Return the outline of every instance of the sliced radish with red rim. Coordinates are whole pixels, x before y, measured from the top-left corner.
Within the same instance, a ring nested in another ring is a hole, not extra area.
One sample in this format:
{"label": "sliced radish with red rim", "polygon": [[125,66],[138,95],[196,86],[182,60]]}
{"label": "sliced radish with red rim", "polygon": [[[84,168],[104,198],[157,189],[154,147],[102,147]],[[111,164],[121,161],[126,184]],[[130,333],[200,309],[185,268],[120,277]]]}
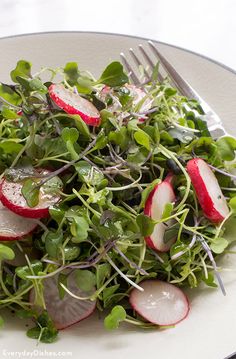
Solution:
{"label": "sliced radish with red rim", "polygon": [[180,322],[187,317],[189,310],[189,303],[187,298],[185,294],[177,287],[171,284],[158,280],[146,280],[138,284],[145,290],[142,292],[134,288],[131,292],[129,300],[132,307],[137,313],[149,322],[161,326],[169,326],[174,325]]}
{"label": "sliced radish with red rim", "polygon": [[49,88],[49,94],[51,98],[59,108],[63,109],[66,113],[74,115],[79,115],[86,124],[93,126],[99,126],[101,121],[100,114],[96,108],[91,102],[77,94],[68,89],[62,84],[52,84]]}
{"label": "sliced radish with red rim", "polygon": [[[4,206],[6,206],[8,209],[21,216],[29,218],[41,218],[48,217],[49,213],[49,207],[59,202],[60,197],[54,193],[48,193],[48,192],[43,185],[40,189],[39,196],[39,203],[34,207],[29,207],[21,191],[24,183],[24,181],[18,182],[14,182],[7,180],[5,177],[0,184],[0,199]],[[47,170],[40,170],[39,175],[45,175],[50,172]]]}
{"label": "sliced radish with red rim", "polygon": [[[44,297],[47,311],[57,329],[61,330],[73,325],[90,316],[94,311],[96,307],[96,301],[92,301],[88,299],[83,300],[77,299],[72,296],[66,292],[63,298],[60,298],[59,293],[58,287],[60,284],[58,283],[59,275],[58,273],[53,276],[43,280],[44,292]],[[66,287],[75,295],[79,297],[87,297],[90,293],[85,293],[79,289],[76,283],[76,275],[74,271],[68,275]],[[35,295],[33,289],[30,295],[30,300],[33,304]]]}
{"label": "sliced radish with red rim", "polygon": [[[165,208],[166,204],[175,202],[175,194],[172,186],[168,178],[168,181],[164,181],[156,185],[152,192],[150,193],[146,202],[144,210],[144,214],[150,217],[154,220],[161,220],[163,212]],[[167,252],[175,241],[177,236],[175,235],[167,241],[165,242],[164,238],[166,230],[170,227],[175,223],[173,220],[170,220],[165,223],[160,223],[155,225],[153,232],[151,235],[145,238],[147,245],[152,248],[161,252]]]}
{"label": "sliced radish with red rim", "polygon": [[2,203],[0,201],[0,241],[4,241],[17,240],[22,238],[32,233],[35,228],[36,228],[37,224],[33,219],[22,218],[22,217],[17,215],[5,207],[4,207]]}
{"label": "sliced radish with red rim", "polygon": [[223,221],[227,217],[229,213],[229,209],[225,198],[222,192],[216,177],[211,169],[205,161],[199,158],[191,159],[187,164],[187,170],[192,182],[194,188],[196,192],[197,198],[203,211],[205,216],[210,220],[217,223]]}

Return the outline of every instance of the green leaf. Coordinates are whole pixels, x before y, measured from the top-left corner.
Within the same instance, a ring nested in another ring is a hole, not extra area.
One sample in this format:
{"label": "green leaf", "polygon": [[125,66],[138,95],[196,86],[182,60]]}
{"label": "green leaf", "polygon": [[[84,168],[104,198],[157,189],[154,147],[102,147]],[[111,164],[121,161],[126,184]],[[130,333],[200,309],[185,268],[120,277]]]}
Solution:
{"label": "green leaf", "polygon": [[111,330],[116,329],[119,327],[120,322],[124,321],[126,318],[126,312],[124,308],[120,305],[116,305],[112,310],[110,314],[106,317],[104,321],[104,325],[107,330]]}
{"label": "green leaf", "polygon": [[37,185],[34,180],[30,179],[27,179],[24,183],[21,190],[22,194],[26,201],[29,207],[33,208],[34,207],[39,203],[39,196],[40,190],[38,186],[37,188]]}
{"label": "green leaf", "polygon": [[103,293],[103,300],[105,301],[109,300],[110,297],[117,291],[120,286],[120,284],[118,284],[104,288]]}
{"label": "green leaf", "polygon": [[140,229],[140,232],[142,236],[148,236],[152,234],[155,226],[155,221],[153,220],[149,217],[145,215],[141,214],[137,216],[136,221]]}
{"label": "green leaf", "polygon": [[71,85],[69,86],[74,86],[78,83],[77,82],[79,75],[78,64],[75,62],[69,62],[65,65],[64,70],[64,74],[65,72],[67,82]]}
{"label": "green leaf", "polygon": [[236,241],[236,234],[235,236],[236,230],[236,216],[234,215],[228,219],[225,223],[225,230],[223,235],[224,237],[228,242],[228,243],[232,243],[232,242]]}
{"label": "green leaf", "polygon": [[236,196],[234,196],[234,197],[230,199],[229,204],[229,205],[234,213],[236,213]]}
{"label": "green leaf", "polygon": [[70,117],[74,119],[76,127],[81,134],[87,139],[89,139],[91,137],[89,129],[85,122],[83,121],[79,115],[70,115]]}
{"label": "green leaf", "polygon": [[25,266],[17,267],[15,271],[18,277],[25,280],[27,279],[27,276],[36,275],[43,270],[43,265],[41,261],[37,260],[33,260],[32,262],[31,260],[31,267],[30,269],[28,265]]}
{"label": "green leaf", "polygon": [[27,336],[32,339],[38,339],[40,337],[41,329],[38,327],[34,327],[27,330]]}
{"label": "green leaf", "polygon": [[20,96],[14,91],[13,91],[11,87],[4,84],[0,84],[0,101],[1,99],[1,98],[5,100],[11,104],[17,106],[21,104],[22,102],[22,100]]}
{"label": "green leaf", "polygon": [[45,247],[46,251],[49,255],[49,256],[53,258],[57,258],[63,239],[63,231],[57,232],[48,231],[45,237]]}
{"label": "green leaf", "polygon": [[218,237],[211,240],[211,242],[210,247],[213,252],[217,254],[223,253],[224,251],[227,247],[229,243],[228,242],[225,238],[220,238]]}
{"label": "green leaf", "polygon": [[109,140],[110,141],[121,147],[122,150],[125,150],[127,147],[130,139],[129,138],[127,128],[123,126],[119,129],[121,130],[111,131],[108,136]]}
{"label": "green leaf", "polygon": [[81,181],[86,184],[89,184],[93,186],[99,186],[99,185],[104,178],[104,175],[100,172],[99,172],[87,162],[82,160],[78,162],[74,165],[77,172]]}
{"label": "green leaf", "polygon": [[173,208],[173,204],[171,203],[166,203],[166,204],[163,211],[162,215],[162,219],[164,219],[170,217],[172,213]]}
{"label": "green leaf", "polygon": [[62,138],[65,143],[69,141],[70,142],[73,144],[77,141],[79,137],[79,133],[77,129],[75,128],[69,128],[67,127],[63,129],[61,134]]}
{"label": "green leaf", "polygon": [[236,139],[232,137],[226,136],[219,138],[216,142],[216,144],[218,148],[218,152],[220,153],[221,157],[224,161],[230,161],[234,160],[235,156],[236,144]]}
{"label": "green leaf", "polygon": [[19,60],[17,63],[16,68],[13,70],[12,70],[10,74],[12,81],[17,83],[18,82],[17,78],[18,76],[22,77],[27,78],[31,77],[31,63],[27,61],[23,60]]}
{"label": "green leaf", "polygon": [[72,261],[78,258],[78,257],[80,253],[80,247],[76,245],[67,245],[66,247],[65,245],[64,252],[64,256],[66,261]]}
{"label": "green leaf", "polygon": [[113,87],[120,86],[128,82],[129,81],[127,75],[124,73],[122,64],[119,62],[111,62],[113,63],[109,64],[102,74],[100,78],[97,82],[100,83]]}
{"label": "green leaf", "polygon": [[76,271],[75,269],[76,278],[76,282],[78,286],[81,290],[85,292],[89,292],[93,290],[95,286],[96,282],[96,277],[94,273],[88,270],[83,270],[77,269]]}
{"label": "green leaf", "polygon": [[147,133],[142,130],[137,130],[139,131],[135,132],[134,137],[135,141],[140,145],[145,147],[149,152],[150,150],[150,138]]}
{"label": "green leaf", "polygon": [[214,288],[217,288],[217,284],[215,283],[214,274],[210,272],[208,272],[208,277],[206,278],[204,274],[202,277],[202,279],[206,284],[207,285]]}
{"label": "green leaf", "polygon": [[31,91],[35,91],[40,92],[46,94],[48,91],[47,87],[42,83],[42,81],[37,78],[35,78],[29,81],[29,86]]}
{"label": "green leaf", "polygon": [[111,267],[109,263],[102,263],[104,264],[99,264],[96,269],[96,285],[98,289],[102,286],[106,279],[110,277],[111,269]]}
{"label": "green leaf", "polygon": [[19,115],[14,111],[8,107],[4,105],[1,108],[1,113],[4,118],[9,119],[15,119],[19,118]]}
{"label": "green leaf", "polygon": [[19,153],[23,147],[23,145],[22,144],[11,141],[3,141],[0,143],[0,147],[4,152],[4,153],[8,154]]}
{"label": "green leaf", "polygon": [[13,250],[9,247],[0,243],[0,261],[5,260],[13,260],[15,258],[15,254]]}
{"label": "green leaf", "polygon": [[85,218],[84,217],[74,216],[71,224],[70,227],[71,234],[73,235],[73,242],[78,243],[86,240],[88,236],[88,232],[89,226]]}

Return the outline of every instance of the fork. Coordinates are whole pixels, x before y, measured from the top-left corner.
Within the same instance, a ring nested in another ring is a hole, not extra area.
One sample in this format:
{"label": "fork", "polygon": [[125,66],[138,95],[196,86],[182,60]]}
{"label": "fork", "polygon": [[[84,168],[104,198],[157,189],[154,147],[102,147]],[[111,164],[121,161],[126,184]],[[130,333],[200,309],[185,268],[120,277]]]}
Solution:
{"label": "fork", "polygon": [[[160,52],[151,40],[147,41],[147,45],[149,49],[154,55],[156,59],[166,72],[171,80],[174,84],[178,90],[180,94],[190,99],[197,100],[201,107],[204,113],[201,117],[207,124],[208,129],[212,137],[215,139],[219,138],[227,134],[218,115],[214,111],[175,69],[167,59]],[[140,43],[139,47],[139,51],[144,61],[140,60],[140,58],[131,47],[129,50],[130,55],[133,61],[129,62],[127,58],[123,52],[120,53],[121,60],[129,75],[131,82],[136,85],[141,86],[143,85],[143,80],[142,82],[141,77],[136,75],[137,72],[142,66],[146,82],[147,82],[151,79],[149,71],[154,69],[156,64],[155,64],[150,56],[148,51]],[[158,76],[158,80],[161,82],[165,79],[159,71]],[[148,65],[148,70],[146,66],[146,65]]]}

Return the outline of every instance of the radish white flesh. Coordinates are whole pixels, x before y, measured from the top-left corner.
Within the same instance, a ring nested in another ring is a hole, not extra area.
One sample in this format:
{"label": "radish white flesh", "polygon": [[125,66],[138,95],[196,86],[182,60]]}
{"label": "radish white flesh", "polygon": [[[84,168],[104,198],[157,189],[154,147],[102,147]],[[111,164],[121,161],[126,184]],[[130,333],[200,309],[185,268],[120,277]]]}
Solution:
{"label": "radish white flesh", "polygon": [[[150,217],[154,220],[161,220],[162,216],[166,203],[171,203],[175,201],[175,196],[172,185],[169,181],[164,181],[157,185],[156,185],[154,189],[149,195],[145,205],[144,214]],[[169,250],[172,244],[175,242],[176,238],[175,236],[169,240],[165,244],[164,240],[165,230],[175,222],[171,220],[165,223],[167,224],[162,223],[156,224],[154,228],[153,232],[150,236],[145,238],[146,242],[148,246],[161,252],[165,252]]]}
{"label": "radish white flesh", "polygon": [[[49,207],[59,202],[60,198],[59,196],[54,194],[46,193],[43,186],[41,187],[39,195],[39,203],[34,207],[29,207],[25,199],[22,194],[22,190],[23,182],[11,182],[4,178],[0,185],[0,199],[4,206],[5,206],[10,210],[15,213],[21,216],[29,218],[41,218],[48,217],[49,213]],[[39,174],[46,174],[50,171],[44,170]]]}
{"label": "radish white flesh", "polygon": [[29,234],[36,228],[37,224],[34,219],[23,218],[10,211],[10,210],[3,206],[3,205],[0,201],[0,241],[4,241],[17,240]]}
{"label": "radish white flesh", "polygon": [[101,121],[99,112],[93,104],[87,100],[83,98],[78,94],[74,93],[70,90],[66,88],[61,84],[52,84],[49,88],[49,94],[51,98],[56,104],[60,108],[66,112],[70,114],[79,114],[83,121],[89,125],[95,126],[99,125]]}
{"label": "radish white flesh", "polygon": [[[58,281],[59,275],[57,274],[53,276],[44,280],[43,279],[44,291],[44,297],[47,310],[49,315],[54,323],[55,327],[60,330],[68,327],[79,322],[84,319],[91,315],[94,311],[96,307],[96,301],[86,300],[80,300],[73,297],[66,292],[63,298],[61,300],[59,296],[58,285],[59,285]],[[90,294],[84,292],[79,289],[76,283],[75,271],[68,275],[66,287],[74,294],[79,297],[86,297]],[[31,292],[30,299],[32,303],[34,300],[34,292]]]}
{"label": "radish white flesh", "polygon": [[194,188],[196,192],[197,197],[201,207],[206,217],[213,222],[217,223],[223,221],[225,217],[229,214],[229,209],[225,198],[222,192],[218,182],[213,172],[206,162],[200,158],[196,158],[189,161],[187,165],[187,170],[192,182]]}
{"label": "radish white flesh", "polygon": [[132,307],[135,311],[145,319],[150,322],[157,325],[164,326],[174,325],[186,318],[189,312],[189,303],[187,298],[185,294],[177,287],[171,284],[158,280],[147,280],[138,284],[144,289],[143,293],[135,289],[134,288],[131,292],[129,300]]}

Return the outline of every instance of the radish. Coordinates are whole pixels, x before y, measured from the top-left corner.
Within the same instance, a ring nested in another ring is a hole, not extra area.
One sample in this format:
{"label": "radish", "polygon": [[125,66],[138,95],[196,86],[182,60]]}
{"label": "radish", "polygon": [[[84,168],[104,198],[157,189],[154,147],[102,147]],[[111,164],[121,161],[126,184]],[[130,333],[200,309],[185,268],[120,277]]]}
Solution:
{"label": "radish", "polygon": [[185,294],[177,287],[169,283],[164,282],[159,280],[146,280],[138,284],[145,290],[142,292],[136,289],[132,289],[129,299],[131,305],[134,310],[141,316],[148,321],[154,324],[161,326],[169,326],[174,325],[180,322],[187,317],[189,310],[189,303],[187,298]]}
{"label": "radish", "polygon": [[[155,187],[149,195],[147,200],[145,204],[144,214],[150,217],[154,220],[161,220],[162,216],[166,203],[171,203],[175,201],[175,196],[171,182],[168,176],[168,180],[156,185]],[[169,228],[167,227],[171,225],[175,222],[173,220],[169,220],[166,224],[162,223],[156,224],[154,228],[153,233],[149,236],[145,238],[147,245],[152,248],[161,252],[167,252],[175,241],[176,240],[175,236],[169,240],[165,244],[164,240],[165,230]]]}
{"label": "radish", "polygon": [[192,182],[194,188],[196,192],[197,197],[204,214],[207,218],[213,222],[218,223],[222,221],[227,217],[229,213],[229,209],[225,198],[222,192],[218,182],[213,172],[206,162],[199,158],[195,158],[187,162],[187,170]]}
{"label": "radish", "polygon": [[59,108],[63,109],[66,112],[73,115],[79,115],[86,124],[93,126],[99,126],[101,121],[99,112],[93,104],[79,95],[66,88],[61,84],[52,84],[49,88],[49,94],[51,98]]}
{"label": "radish", "polygon": [[33,219],[31,219],[23,218],[10,211],[10,210],[3,206],[3,205],[0,201],[0,241],[4,241],[17,240],[22,238],[29,234],[36,228],[37,224]]}
{"label": "radish", "polygon": [[[72,325],[77,323],[91,315],[94,311],[96,307],[96,301],[76,299],[66,292],[62,300],[59,295],[58,286],[60,285],[58,282],[59,275],[57,273],[53,276],[43,280],[44,292],[44,298],[47,310],[49,315],[54,323],[55,327],[60,330],[64,329]],[[75,271],[74,271],[68,275],[66,287],[74,294],[79,297],[86,297],[92,293],[86,293],[80,290],[76,284],[76,280]],[[34,289],[33,288],[30,294],[30,300],[32,304],[35,299]]]}
{"label": "radish", "polygon": [[[21,216],[29,218],[43,218],[48,217],[49,213],[49,207],[59,202],[60,198],[59,196],[54,194],[46,193],[45,189],[43,186],[40,188],[39,199],[39,203],[34,207],[29,207],[26,201],[21,192],[23,186],[23,182],[14,182],[8,181],[5,177],[0,185],[0,199],[4,206],[5,206],[10,210],[15,213]],[[49,173],[49,170],[41,170],[40,173],[42,175]]]}

